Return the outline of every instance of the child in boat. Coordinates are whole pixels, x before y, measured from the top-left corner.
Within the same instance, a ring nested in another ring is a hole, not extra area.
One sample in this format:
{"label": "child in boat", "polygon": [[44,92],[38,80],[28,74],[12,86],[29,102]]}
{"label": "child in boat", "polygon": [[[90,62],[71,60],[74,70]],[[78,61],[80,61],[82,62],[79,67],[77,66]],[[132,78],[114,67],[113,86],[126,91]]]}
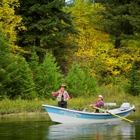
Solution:
{"label": "child in boat", "polygon": [[[104,108],[103,96],[101,94],[100,96],[99,94],[98,99],[95,103],[89,105],[91,108],[91,106],[101,108],[101,109]],[[101,111],[97,109],[96,109],[95,113],[101,113]]]}
{"label": "child in boat", "polygon": [[67,108],[67,102],[70,98],[69,94],[68,93],[65,89],[66,89],[66,85],[62,84],[60,87],[60,90],[55,92],[53,92],[51,93],[55,96],[57,96],[58,106],[58,107]]}

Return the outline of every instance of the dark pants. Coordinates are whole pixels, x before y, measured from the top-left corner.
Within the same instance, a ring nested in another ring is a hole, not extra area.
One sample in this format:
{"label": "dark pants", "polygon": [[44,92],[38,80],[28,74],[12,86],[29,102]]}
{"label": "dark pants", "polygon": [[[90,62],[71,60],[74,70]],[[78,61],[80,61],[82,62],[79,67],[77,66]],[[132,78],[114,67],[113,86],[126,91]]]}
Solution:
{"label": "dark pants", "polygon": [[63,102],[59,101],[61,102],[58,102],[58,107],[67,108],[67,102],[61,101]]}
{"label": "dark pants", "polygon": [[99,110],[97,109],[96,108],[95,113],[99,113]]}

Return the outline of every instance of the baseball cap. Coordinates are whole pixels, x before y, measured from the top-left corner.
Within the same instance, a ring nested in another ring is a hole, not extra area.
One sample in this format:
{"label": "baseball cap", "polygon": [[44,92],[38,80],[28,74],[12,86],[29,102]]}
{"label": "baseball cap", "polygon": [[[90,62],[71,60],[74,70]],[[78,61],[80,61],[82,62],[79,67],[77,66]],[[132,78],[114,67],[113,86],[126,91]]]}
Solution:
{"label": "baseball cap", "polygon": [[97,97],[104,98],[102,97],[104,96],[100,95]]}

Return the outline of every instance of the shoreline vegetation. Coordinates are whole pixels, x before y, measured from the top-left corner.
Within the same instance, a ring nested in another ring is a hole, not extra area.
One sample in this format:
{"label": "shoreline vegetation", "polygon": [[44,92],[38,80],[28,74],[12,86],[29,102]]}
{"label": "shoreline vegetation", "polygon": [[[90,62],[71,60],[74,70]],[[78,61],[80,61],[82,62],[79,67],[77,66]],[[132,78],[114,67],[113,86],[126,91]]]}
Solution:
{"label": "shoreline vegetation", "polygon": [[[45,109],[40,105],[45,104],[57,106],[57,102],[52,96],[51,92],[59,89],[62,83],[66,84],[68,93],[70,94],[71,98],[68,102],[68,108],[72,108],[78,110],[82,110],[97,100],[97,93],[102,94],[104,98],[104,102],[115,102],[118,108],[123,102],[129,102],[135,105],[137,109],[140,109],[140,105],[139,101],[140,93],[140,42],[138,39],[140,35],[140,26],[138,26],[139,16],[140,15],[139,2],[135,1],[128,1],[124,3],[121,1],[113,1],[109,0],[107,5],[105,0],[99,1],[96,4],[90,1],[76,0],[72,3],[66,3],[63,1],[52,0],[49,4],[41,1],[30,1],[20,0],[18,3],[18,0],[2,0],[0,3],[1,4],[0,17],[0,67],[0,115],[29,112],[45,112]],[[93,111],[89,106],[87,109]],[[123,10],[119,10],[121,5]],[[120,23],[120,16],[122,17]],[[136,8],[134,9],[134,4]]]}
{"label": "shoreline vegetation", "polygon": [[[48,99],[40,100],[42,99],[30,100],[26,100],[18,99],[16,100],[4,99],[0,101],[0,114],[1,118],[2,116],[15,114],[19,115],[23,115],[27,114],[30,115],[36,113],[36,114],[41,113],[46,113],[45,109],[42,106],[42,104],[47,104],[57,106],[57,101],[54,99]],[[108,95],[104,96],[104,101],[105,103],[110,102],[115,102],[117,105],[118,108],[123,102],[128,102],[132,105],[135,105],[136,109],[139,110],[140,110],[140,107],[139,96],[133,96],[129,94],[124,94],[126,95],[119,94],[121,95],[115,94],[117,95]],[[90,104],[96,101],[97,99],[97,95],[93,96],[95,97],[85,97],[71,98],[68,102],[68,108],[72,108],[78,110],[82,110],[85,108],[87,108],[87,111],[92,111],[94,110],[90,107],[86,107]]]}

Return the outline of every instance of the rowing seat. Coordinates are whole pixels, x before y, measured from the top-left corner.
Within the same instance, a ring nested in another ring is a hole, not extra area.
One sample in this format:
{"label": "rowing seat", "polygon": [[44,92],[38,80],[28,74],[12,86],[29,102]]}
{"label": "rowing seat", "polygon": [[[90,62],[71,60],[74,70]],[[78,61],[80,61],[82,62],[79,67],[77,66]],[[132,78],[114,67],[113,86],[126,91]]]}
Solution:
{"label": "rowing seat", "polygon": [[107,109],[108,110],[109,110],[109,106],[116,106],[116,103],[104,103],[104,105]]}

